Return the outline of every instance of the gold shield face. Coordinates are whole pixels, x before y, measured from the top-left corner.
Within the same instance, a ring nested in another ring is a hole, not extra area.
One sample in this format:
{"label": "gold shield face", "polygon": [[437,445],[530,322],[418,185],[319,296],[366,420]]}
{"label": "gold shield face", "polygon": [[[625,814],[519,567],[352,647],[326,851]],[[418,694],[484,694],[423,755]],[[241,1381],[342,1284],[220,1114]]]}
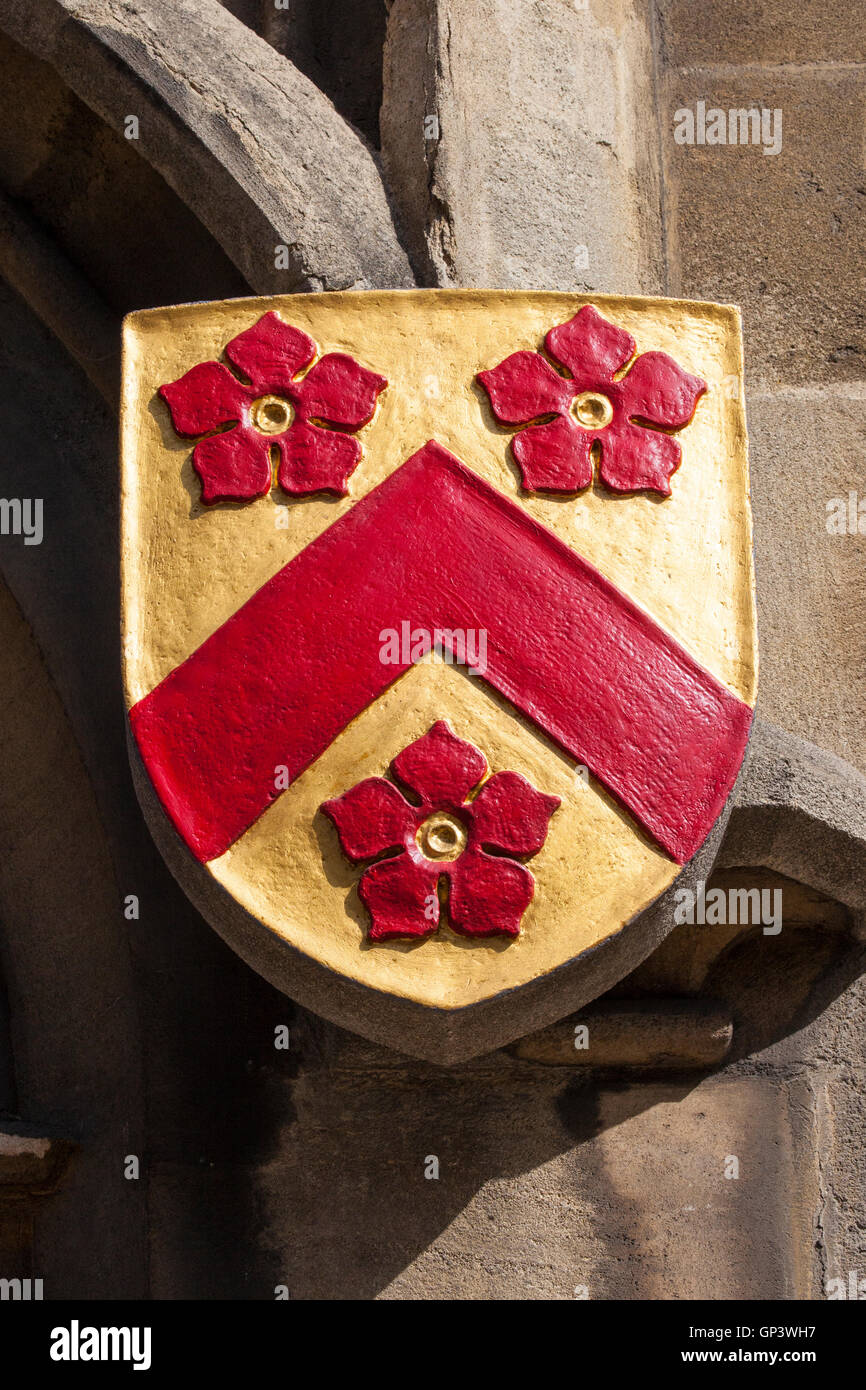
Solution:
{"label": "gold shield face", "polygon": [[[395,644],[389,680],[350,709],[340,694],[355,651],[335,644],[332,667],[310,664],[297,758],[279,756],[282,708],[259,702],[260,662],[275,684],[299,679],[287,636],[276,578],[295,562],[291,630],[363,631],[393,544],[408,592],[418,585],[447,607],[449,586],[461,587],[471,553],[450,569],[441,552],[436,506],[426,522],[427,476],[415,461],[433,440],[438,480],[454,468],[449,506],[480,490],[488,515],[503,518],[501,535],[479,529],[480,585],[507,568],[511,626],[537,622],[532,575],[520,599],[523,535],[567,573],[581,564],[651,637],[745,714],[755,705],[757,652],[739,314],[732,306],[662,300],[496,291],[397,291],[288,296],[136,312],[125,323],[122,440],[123,665],[138,789],[159,845],[182,885],[228,942],[286,993],[335,1021],[402,1050],[448,1061],[496,1046],[581,1005],[638,962],[674,921],[642,935],[639,918],[674,882],[722,809],[743,753],[727,749],[697,839],[685,854],[658,830],[633,773],[618,781],[616,748],[630,743],[628,699],[611,699],[624,725],[613,738],[606,704],[574,685],[573,743],[561,731],[572,715],[539,716],[552,680],[538,669],[535,696],[524,699],[518,641],[507,679],[488,678],[478,623],[474,647],[417,642],[417,613],[394,602],[376,640]],[[505,857],[531,878],[531,898],[502,925],[497,874],[467,887],[461,916],[452,880],[436,879],[435,925],[419,899],[366,897],[361,879],[393,849],[367,830],[397,798],[414,809],[409,852],[425,865],[457,862],[465,848],[461,804],[473,805],[481,782],[505,773],[546,799],[542,828],[530,829],[542,803],[512,797],[494,808],[502,844],[484,838],[496,871]],[[213,836],[185,815],[187,786],[207,782],[223,720],[236,744],[209,804],[216,821],[265,741],[274,783],[250,795]],[[430,777],[460,740],[480,753],[485,771],[418,815],[418,790],[399,776],[400,753],[421,741]],[[315,346],[274,367],[262,342],[242,337],[269,315]],[[581,351],[595,353],[598,377],[552,353],[549,330],[572,323],[587,305]],[[150,724],[135,717],[168,688],[186,670],[183,747],[173,741],[176,704],[164,704]],[[651,730],[637,719],[638,761],[648,739],[661,786],[672,720],[666,716]],[[191,660],[216,633],[237,631],[244,622],[247,646],[215,649],[201,688]],[[349,827],[327,808],[371,778],[380,801],[358,802]],[[669,787],[681,821],[691,815],[680,750],[671,754]],[[666,402],[685,380],[706,384],[684,425]],[[377,501],[410,459],[415,482],[377,514]],[[329,531],[347,548],[335,571],[303,567],[327,552]],[[619,362],[600,322],[634,339],[634,352]],[[630,688],[619,666],[602,673],[583,653],[584,676]],[[646,377],[640,411],[622,385],[634,370]],[[415,923],[417,935],[370,934],[378,913],[391,927]],[[250,446],[223,455],[223,441],[244,429]],[[423,742],[444,720],[455,745]],[[364,505],[370,523],[353,531],[352,512]],[[672,474],[657,463],[674,457],[671,440],[682,453]],[[343,409],[334,380],[358,399]],[[620,425],[629,448],[606,447]],[[490,635],[491,672],[504,639]],[[592,726],[590,756],[582,757],[582,730]],[[636,648],[632,671],[653,662]],[[519,438],[555,424],[558,434]]]}

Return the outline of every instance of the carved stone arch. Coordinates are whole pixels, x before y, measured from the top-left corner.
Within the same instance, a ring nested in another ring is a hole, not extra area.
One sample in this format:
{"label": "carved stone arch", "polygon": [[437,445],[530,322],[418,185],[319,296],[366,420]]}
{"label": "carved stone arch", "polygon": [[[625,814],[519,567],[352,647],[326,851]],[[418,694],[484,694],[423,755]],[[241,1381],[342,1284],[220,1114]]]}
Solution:
{"label": "carved stone arch", "polygon": [[[414,283],[408,259],[398,239],[383,182],[370,147],[305,75],[215,0],[144,0],[133,10],[115,0],[40,0],[23,9],[11,0],[1,0],[0,27],[56,70],[70,88],[114,129],[122,132],[126,115],[137,115],[139,149],[216,238],[252,288],[261,293],[377,286],[400,287]],[[287,266],[276,264],[278,246],[287,247]]]}

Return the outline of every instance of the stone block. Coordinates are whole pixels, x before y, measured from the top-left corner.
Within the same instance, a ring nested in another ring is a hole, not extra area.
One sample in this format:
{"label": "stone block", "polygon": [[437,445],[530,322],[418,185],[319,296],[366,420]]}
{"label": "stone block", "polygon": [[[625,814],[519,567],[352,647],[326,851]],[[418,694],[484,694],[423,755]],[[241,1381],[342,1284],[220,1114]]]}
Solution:
{"label": "stone block", "polygon": [[695,0],[659,0],[660,33],[666,60],[676,66],[766,62],[771,63],[863,62],[866,57],[866,32],[861,11],[846,0],[802,0],[793,6],[788,0],[764,0],[759,5],[752,0],[701,0],[699,24],[695,22]]}
{"label": "stone block", "polygon": [[[809,390],[750,394],[747,407],[749,428],[761,653],[758,708],[767,719],[839,755],[866,772],[866,686],[863,679],[862,617],[866,603],[866,484],[862,462],[866,437],[866,388],[858,386],[821,392]],[[863,532],[837,534],[828,530],[828,522],[838,513],[832,499],[844,501],[846,524],[862,522]],[[850,492],[863,501],[863,513],[850,511]]]}
{"label": "stone block", "polygon": [[645,110],[651,98],[651,57],[645,8],[628,0],[585,8],[558,0],[448,0],[432,8],[425,0],[395,0],[390,12],[384,63],[384,97],[381,122],[384,165],[399,207],[417,271],[428,284],[652,292],[660,278],[656,142],[645,140]]}
{"label": "stone block", "polygon": [[[861,71],[843,68],[808,71],[754,68],[733,74],[700,68],[670,77],[660,112],[668,197],[667,227],[671,268],[669,291],[678,296],[737,302],[743,309],[747,381],[771,387],[783,384],[836,383],[862,378],[866,372],[866,334],[861,287],[866,241],[863,135],[866,115],[866,82]],[[765,143],[697,144],[676,143],[675,128],[688,135],[685,119],[676,120],[676,113],[689,108],[697,116],[697,102],[726,114],[741,110],[782,111]],[[777,154],[765,154],[780,121],[782,146]]]}

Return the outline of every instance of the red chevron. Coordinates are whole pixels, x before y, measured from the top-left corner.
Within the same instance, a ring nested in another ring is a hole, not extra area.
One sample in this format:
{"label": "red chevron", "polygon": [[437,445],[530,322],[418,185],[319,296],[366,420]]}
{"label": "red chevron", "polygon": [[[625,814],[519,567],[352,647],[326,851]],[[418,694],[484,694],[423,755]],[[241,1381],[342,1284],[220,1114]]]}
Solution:
{"label": "red chevron", "polygon": [[276,797],[275,770],[285,764],[292,780],[317,758],[343,729],[408,668],[380,661],[381,633],[408,620],[424,629],[487,630],[487,682],[601,781],[670,855],[683,863],[699,847],[725,803],[745,751],[752,712],[633,602],[521,508],[485,483],[438,444],[431,441],[294,558],[131,711],[131,721],[146,767],[175,826],[201,862],[221,855]]}

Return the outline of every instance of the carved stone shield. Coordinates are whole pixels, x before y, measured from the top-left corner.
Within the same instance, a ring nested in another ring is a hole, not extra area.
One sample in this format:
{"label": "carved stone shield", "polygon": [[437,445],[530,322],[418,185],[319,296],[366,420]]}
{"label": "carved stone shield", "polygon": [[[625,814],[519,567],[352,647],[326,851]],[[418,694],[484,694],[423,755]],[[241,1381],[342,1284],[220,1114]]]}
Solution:
{"label": "carved stone shield", "polygon": [[222,936],[261,973],[302,1004],[375,1040],[446,1063],[504,1043],[590,1000],[641,960],[674,924],[669,895],[679,876],[705,873],[747,744],[756,687],[756,639],[740,323],[735,307],[677,301],[494,291],[400,291],[309,295],[192,305],[134,313],[125,323],[123,406],[123,649],[133,765],[149,823],[176,877]]}

